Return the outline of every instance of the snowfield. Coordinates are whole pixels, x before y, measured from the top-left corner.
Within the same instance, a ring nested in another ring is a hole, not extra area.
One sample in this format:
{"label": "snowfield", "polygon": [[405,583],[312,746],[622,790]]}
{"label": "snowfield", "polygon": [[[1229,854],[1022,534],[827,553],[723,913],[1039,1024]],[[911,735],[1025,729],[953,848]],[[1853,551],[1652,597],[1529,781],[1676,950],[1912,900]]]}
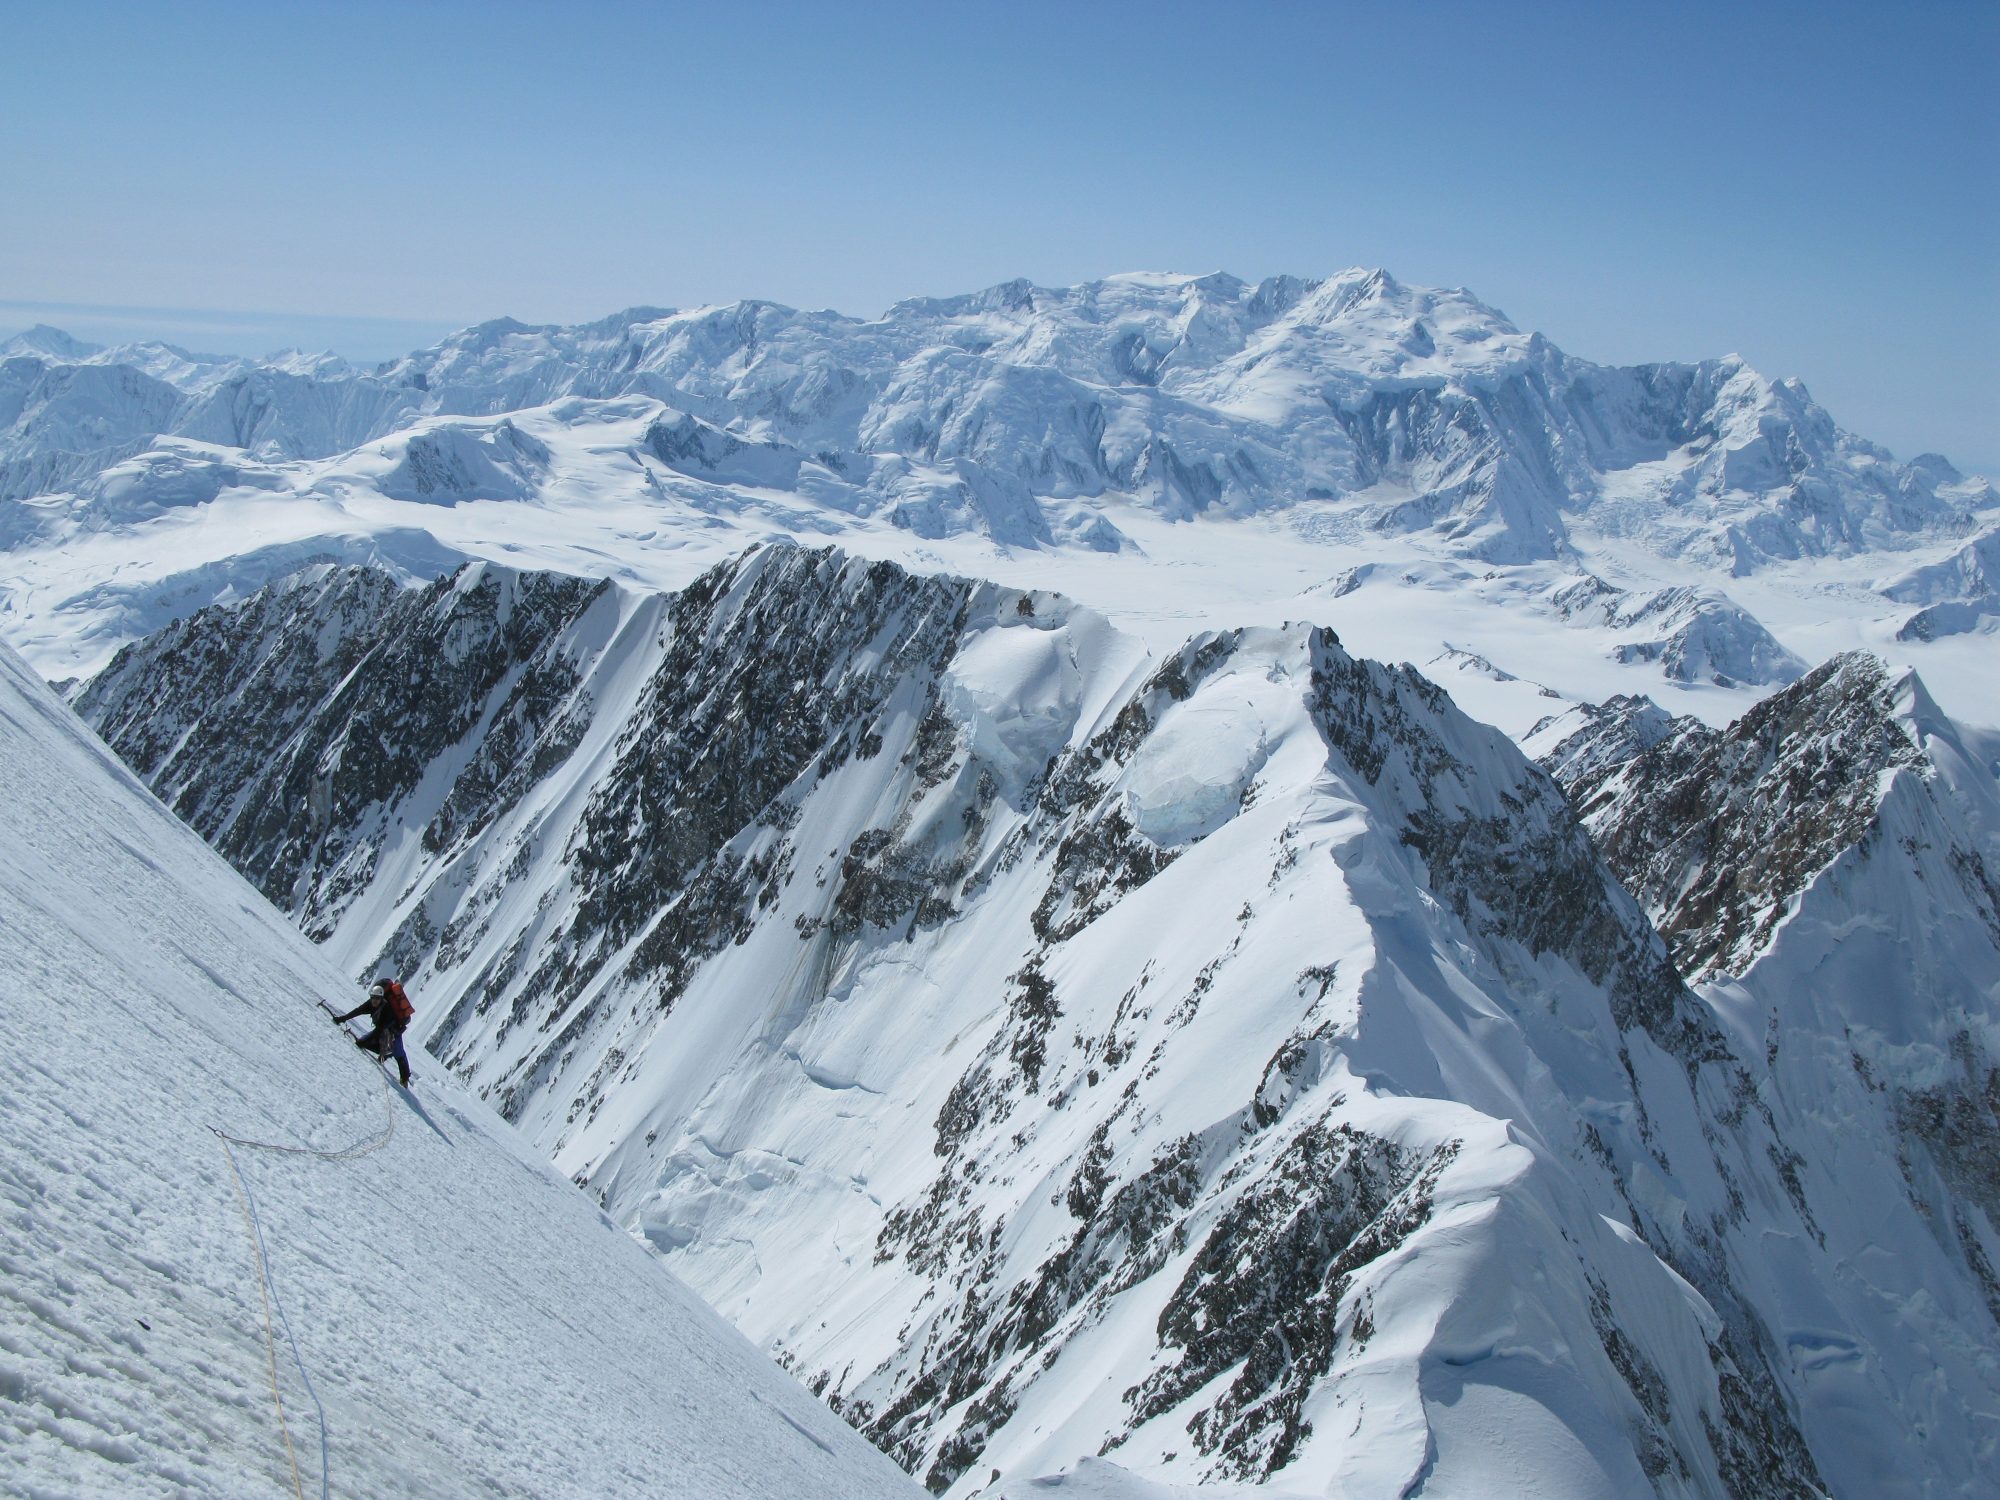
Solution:
{"label": "snowfield", "polygon": [[1312,620],[1372,658],[1430,664],[1451,644],[1477,652],[1527,691],[1488,689],[1467,707],[1519,735],[1540,717],[1535,686],[1584,702],[1638,690],[1719,726],[1829,654],[1861,647],[1923,672],[1947,711],[1979,721],[2000,613],[1991,573],[2000,495],[1935,454],[1902,461],[1837,425],[1797,381],[1768,379],[1735,358],[1609,368],[1569,355],[1460,289],[1413,288],[1376,269],[1321,278],[1130,275],[1058,290],[1014,282],[961,297],[912,299],[868,320],[756,302],[672,311],[641,307],[572,328],[493,320],[370,371],[329,359],[212,359],[157,344],[98,350],[42,329],[0,346],[0,634],[52,679],[89,674],[123,642],[314,562],[377,564],[422,582],[470,557],[672,590],[759,540],[824,540],[908,567],[1066,592],[1165,652],[1199,629]]}
{"label": "snowfield", "polygon": [[[407,1094],[331,1026],[318,1000],[348,1002],[354,987],[110,757],[12,653],[0,650],[0,1005],[8,1038],[0,1075],[0,1491],[19,1496],[577,1496],[902,1496],[916,1486],[750,1347],[424,1055]],[[252,1225],[269,1271],[277,1392],[274,1398]],[[215,1131],[333,1157],[223,1143]]]}

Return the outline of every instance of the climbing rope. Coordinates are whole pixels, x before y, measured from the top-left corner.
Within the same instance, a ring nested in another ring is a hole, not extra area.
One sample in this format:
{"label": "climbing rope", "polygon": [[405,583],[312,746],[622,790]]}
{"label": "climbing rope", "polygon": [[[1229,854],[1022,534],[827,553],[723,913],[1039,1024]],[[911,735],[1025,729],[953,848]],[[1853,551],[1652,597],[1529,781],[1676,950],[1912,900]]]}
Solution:
{"label": "climbing rope", "polygon": [[369,1155],[385,1146],[393,1136],[396,1122],[393,1102],[387,1098],[388,1083],[385,1077],[380,1080],[388,1110],[384,1127],[379,1134],[369,1139],[338,1150],[327,1150],[233,1136],[211,1126],[212,1131],[225,1142],[278,1153],[308,1156],[323,1160],[336,1161],[354,1160]]}
{"label": "climbing rope", "polygon": [[[387,1145],[394,1133],[397,1113],[386,1075],[379,1063],[372,1067],[382,1092],[386,1124],[378,1135],[350,1146],[332,1151],[282,1143],[250,1139],[228,1134],[216,1128],[210,1127],[224,1141],[253,1148],[288,1154],[311,1156],[319,1159],[338,1161],[360,1159]],[[348,1035],[346,1029],[342,1026],[342,1035]]]}
{"label": "climbing rope", "polygon": [[[268,1374],[296,1500],[305,1500],[302,1480],[279,1383],[272,1313],[273,1295],[260,1222],[231,1148],[231,1138],[215,1130],[223,1145],[256,1263],[267,1353]],[[319,1413],[322,1467],[322,1500],[328,1493],[326,1422],[324,1411],[306,1373],[287,1319],[286,1330],[296,1364]]]}
{"label": "climbing rope", "polygon": [[302,1155],[333,1162],[360,1159],[386,1146],[395,1133],[396,1109],[379,1066],[374,1069],[383,1094],[386,1124],[378,1135],[336,1151],[239,1137],[210,1126],[225,1152],[257,1268],[269,1378],[296,1500],[307,1500],[279,1382],[272,1308],[283,1326],[294,1363],[317,1412],[320,1453],[320,1500],[328,1500],[330,1486],[327,1417],[303,1360],[294,1331],[272,1284],[260,1217],[231,1147],[236,1145],[283,1154]]}

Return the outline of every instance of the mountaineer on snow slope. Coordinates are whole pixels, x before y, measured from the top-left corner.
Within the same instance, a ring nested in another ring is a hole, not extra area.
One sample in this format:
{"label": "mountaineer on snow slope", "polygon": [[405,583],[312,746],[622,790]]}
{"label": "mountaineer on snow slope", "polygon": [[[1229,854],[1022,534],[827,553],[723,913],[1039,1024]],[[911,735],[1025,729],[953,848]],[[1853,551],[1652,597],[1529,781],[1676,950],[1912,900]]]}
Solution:
{"label": "mountaineer on snow slope", "polygon": [[403,1035],[415,1011],[398,980],[392,976],[383,976],[373,984],[365,1001],[350,1012],[332,1017],[337,1025],[367,1012],[372,1024],[371,1030],[356,1039],[356,1045],[382,1059],[393,1057],[398,1066],[400,1084],[406,1088],[410,1085],[410,1066],[403,1044]]}

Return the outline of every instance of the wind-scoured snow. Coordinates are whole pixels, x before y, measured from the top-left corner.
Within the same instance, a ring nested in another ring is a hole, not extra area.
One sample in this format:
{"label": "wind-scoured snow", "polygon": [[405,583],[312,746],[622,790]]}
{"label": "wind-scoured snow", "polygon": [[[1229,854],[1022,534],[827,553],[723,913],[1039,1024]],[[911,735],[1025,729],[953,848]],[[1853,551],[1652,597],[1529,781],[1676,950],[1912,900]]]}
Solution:
{"label": "wind-scoured snow", "polygon": [[[896,1496],[915,1492],[906,1479],[741,1340],[424,1055],[406,1094],[329,1023],[317,1001],[350,1002],[354,987],[108,754],[9,650],[0,649],[0,1081],[0,1488],[18,1496],[611,1496]],[[232,1162],[215,1133],[353,1157],[334,1160],[237,1143]],[[267,1258],[276,1367],[267,1348],[256,1243]]]}

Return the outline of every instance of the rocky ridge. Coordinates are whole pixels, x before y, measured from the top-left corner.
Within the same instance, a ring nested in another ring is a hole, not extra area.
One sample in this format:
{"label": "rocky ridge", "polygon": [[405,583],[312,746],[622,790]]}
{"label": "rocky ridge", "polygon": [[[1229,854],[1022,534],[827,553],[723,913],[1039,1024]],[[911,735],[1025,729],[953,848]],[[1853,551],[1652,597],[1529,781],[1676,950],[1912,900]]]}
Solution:
{"label": "rocky ridge", "polygon": [[[1810,1286],[1827,1338],[1952,1368],[1958,1390],[1995,1389],[1989,1362],[1943,1325],[1892,1329],[1847,1285],[1829,1231],[1851,1171],[1839,1152],[1803,1153],[1730,1019],[1688,991],[1641,909],[1610,875],[1556,786],[1415,672],[1362,662],[1311,627],[1209,632],[1157,661],[1061,598],[780,546],[755,552],[665,599],[486,567],[407,593],[364,571],[327,569],[124,652],[78,704],[158,789],[356,973],[393,964],[418,993],[428,1045],[532,1134],[581,1185],[932,1488],[956,1494],[1095,1454],[1161,1477],[1396,1488],[1469,1474],[1531,1433],[1550,1480],[1664,1494],[1810,1494],[1857,1471],[1842,1404],[1857,1393],[1891,1430],[1951,1419],[1878,1374],[1830,1391],[1798,1344],[1788,1297]],[[1950,1441],[1902,1451],[1908,1481],[1972,1493],[1982,1449]],[[1603,770],[1674,728],[1607,709],[1620,734],[1563,762]],[[1945,1307],[1960,1306],[1962,1270],[1923,1265]],[[1932,1135],[1951,1136],[1959,1107],[1941,1098]],[[1780,1279],[1764,1249],[1798,1246]]]}
{"label": "rocky ridge", "polygon": [[[1874,1303],[1873,1322],[1924,1316],[1927,1308],[1957,1305],[1965,1357],[1991,1372],[2000,1310],[2000,1204],[1990,1167],[2000,1140],[2000,885],[1993,874],[2000,833],[2000,744],[1945,718],[1913,674],[1894,674],[1865,652],[1828,661],[1724,730],[1669,717],[1638,699],[1602,707],[1579,729],[1566,716],[1542,730],[1545,763],[1564,784],[1607,861],[1648,909],[1680,962],[1729,1022],[1783,1136],[1804,1159],[1843,1159],[1856,1213],[1817,1221],[1823,1244],[1839,1248]],[[1820,1372],[1830,1385],[1853,1373],[1864,1346],[1837,1349]],[[1913,1242],[1906,1264],[1884,1268],[1869,1246]],[[1856,1138],[1884,1144],[1857,1152]]]}

